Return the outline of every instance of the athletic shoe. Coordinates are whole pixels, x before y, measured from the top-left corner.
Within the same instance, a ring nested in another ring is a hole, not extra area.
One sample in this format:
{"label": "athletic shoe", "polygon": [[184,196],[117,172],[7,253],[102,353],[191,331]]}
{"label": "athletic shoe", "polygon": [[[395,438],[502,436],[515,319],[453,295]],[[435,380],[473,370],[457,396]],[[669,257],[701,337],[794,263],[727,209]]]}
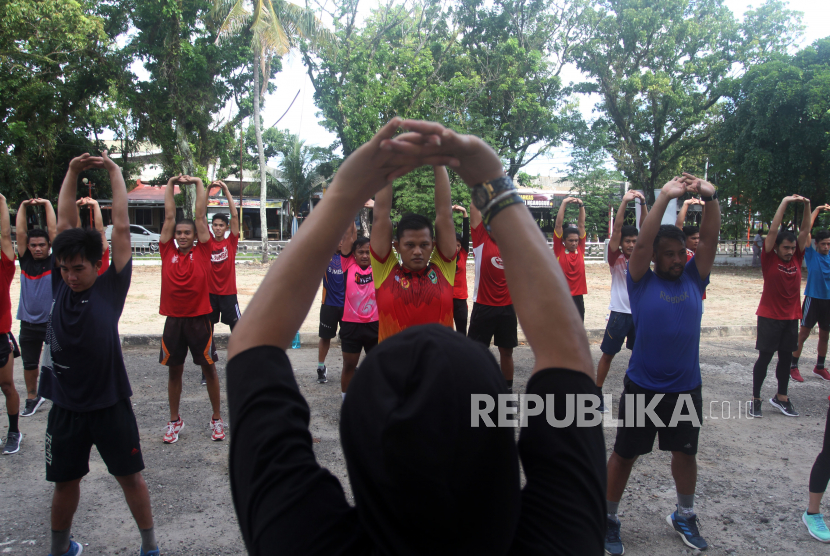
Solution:
{"label": "athletic shoe", "polygon": [[202,386],[206,386],[207,384],[206,378],[204,374],[202,374],[201,380],[201,384]]}
{"label": "athletic shoe", "polygon": [[317,376],[318,374],[317,382],[321,384],[327,382],[327,369],[325,365],[322,368],[318,367],[317,370]]}
{"label": "athletic shoe", "polygon": [[688,518],[679,516],[676,511],[665,518],[667,522],[680,535],[686,545],[692,548],[703,551],[707,549],[708,545],[705,540],[701,537],[698,527],[698,519],[696,515]]}
{"label": "athletic shoe", "polygon": [[26,399],[25,404],[25,409],[21,412],[21,416],[26,417],[34,415],[36,412],[45,401],[41,396],[37,396],[36,398],[32,399]]}
{"label": "athletic shoe", "polygon": [[[58,556],[80,556],[83,552],[83,546],[73,540],[70,540],[70,546],[67,552]],[[52,556],[51,554],[48,556]]]}
{"label": "athletic shoe", "polygon": [[178,441],[179,433],[184,428],[184,423],[180,416],[179,417],[178,421],[169,421],[167,425],[167,429],[165,434],[163,438],[163,442],[170,444],[174,443]]}
{"label": "athletic shoe", "polygon": [[794,417],[799,416],[798,412],[794,408],[790,400],[784,401],[778,400],[777,395],[770,399],[770,403],[775,407],[779,409],[783,414],[787,416]]}
{"label": "athletic shoe", "polygon": [[825,522],[822,514],[809,515],[806,511],[802,516],[802,520],[812,537],[824,543],[830,543],[830,532]]}
{"label": "athletic shoe", "polygon": [[605,553],[612,556],[620,556],[624,554],[624,547],[622,543],[620,533],[621,525],[620,520],[607,517],[607,524],[605,544]]}
{"label": "athletic shoe", "polygon": [[23,437],[22,433],[18,432],[10,432],[7,436],[3,451],[3,455],[7,455],[12,454],[19,452],[20,447]]}
{"label": "athletic shoe", "polygon": [[140,555],[138,556],[160,556],[160,549],[157,545],[157,549],[147,552],[143,552],[143,548],[140,547]]}
{"label": "athletic shoe", "polygon": [[748,413],[750,417],[757,418],[763,418],[762,409],[762,400],[758,399],[756,400],[752,400]]}
{"label": "athletic shoe", "polygon": [[813,373],[822,379],[828,381],[830,381],[830,372],[825,368],[824,367],[820,368],[817,366],[813,369]]}
{"label": "athletic shoe", "polygon": [[226,435],[224,431],[225,427],[225,423],[221,419],[217,420],[211,420],[210,427],[212,430],[211,440],[215,441],[219,441],[224,440]]}
{"label": "athletic shoe", "polygon": [[798,368],[796,367],[791,367],[790,370],[790,374],[792,379],[797,382],[804,382],[804,380]]}
{"label": "athletic shoe", "polygon": [[600,398],[600,404],[598,408],[598,411],[604,414],[606,414],[610,413],[610,410],[605,406],[604,402],[604,398],[602,394],[602,393],[599,394]]}

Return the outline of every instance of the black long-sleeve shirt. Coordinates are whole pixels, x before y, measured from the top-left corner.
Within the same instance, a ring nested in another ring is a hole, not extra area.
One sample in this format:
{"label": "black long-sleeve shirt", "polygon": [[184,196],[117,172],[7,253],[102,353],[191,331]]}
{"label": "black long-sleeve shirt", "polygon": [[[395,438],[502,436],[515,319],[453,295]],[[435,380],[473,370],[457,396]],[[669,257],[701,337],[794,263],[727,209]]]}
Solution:
{"label": "black long-sleeve shirt", "polygon": [[[246,350],[228,363],[228,393],[231,421],[234,425],[230,456],[231,488],[242,534],[250,554],[293,554],[305,556],[349,554],[360,555],[381,554],[346,498],[339,481],[315,461],[309,429],[309,407],[299,391],[286,352],[276,347],[263,346]],[[522,555],[600,555],[604,550],[606,468],[604,440],[601,427],[577,428],[576,423],[564,428],[554,428],[546,421],[545,413],[530,417],[521,432],[518,449],[528,482],[521,493],[521,508],[505,508],[505,512],[521,512],[509,554]],[[581,372],[551,368],[535,374],[528,383],[527,394],[538,394],[549,405],[546,395],[554,394],[556,419],[565,418],[565,394],[595,394],[593,382]]]}

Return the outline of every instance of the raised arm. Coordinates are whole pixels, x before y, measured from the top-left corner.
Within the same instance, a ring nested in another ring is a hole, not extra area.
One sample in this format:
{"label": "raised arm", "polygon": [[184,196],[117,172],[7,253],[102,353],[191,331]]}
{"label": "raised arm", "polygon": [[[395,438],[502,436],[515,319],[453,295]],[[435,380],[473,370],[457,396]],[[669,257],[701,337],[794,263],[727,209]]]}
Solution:
{"label": "raised arm", "polygon": [[810,244],[811,240],[812,218],[810,207],[810,199],[802,198],[804,204],[802,222],[799,229],[798,240],[798,244],[799,250],[803,252]]}
{"label": "raised arm", "polygon": [[797,201],[803,198],[798,195],[792,195],[787,197],[783,198],[775,214],[771,223],[765,240],[764,247],[765,251],[768,253],[772,251],[775,245],[780,226],[783,220],[784,215],[790,202]]}
{"label": "raised arm", "polygon": [[558,210],[555,222],[555,226],[554,230],[557,237],[562,237],[563,231],[563,225],[567,204],[572,201],[572,197],[568,197],[563,199]]}
{"label": "raised arm", "polygon": [[470,210],[470,224],[472,228],[476,228],[478,226],[482,223],[482,217],[481,213],[471,201]]}
{"label": "raised arm", "polygon": [[108,242],[106,238],[101,210],[99,204],[96,200],[89,197],[84,197],[76,201],[76,206],[78,210],[76,212],[76,221],[75,226],[80,226],[81,222],[80,215],[80,209],[83,207],[92,207],[94,212],[94,225],[102,237],[102,244],[105,252],[108,246]]}
{"label": "raised arm", "polygon": [[682,196],[686,191],[686,183],[682,178],[676,177],[662,188],[661,192],[654,204],[651,211],[645,219],[641,227],[638,239],[629,261],[629,274],[633,281],[637,282],[645,275],[649,268],[653,255],[653,243],[659,230],[663,216],[670,200]]}
{"label": "raised arm", "polygon": [[641,206],[639,225],[641,227],[647,216],[649,211],[645,198],[640,192],[634,192],[639,195],[640,199],[636,202]]}
{"label": "raised arm", "polygon": [[634,190],[628,190],[623,197],[615,218],[613,232],[608,245],[608,252],[611,253],[615,252],[619,249],[622,236],[622,228],[624,224],[625,213],[628,203],[643,196]]}
{"label": "raised arm", "polygon": [[379,258],[384,259],[390,253],[392,246],[392,233],[391,210],[393,199],[393,187],[391,182],[376,194],[373,210],[373,221],[372,232],[370,238],[370,247]]}
{"label": "raised arm", "polygon": [[13,261],[15,256],[13,244],[11,238],[11,232],[10,215],[6,199],[1,193],[0,195],[0,249],[5,254],[8,259]]}
{"label": "raised arm", "polygon": [[[460,205],[454,205],[452,210],[462,213],[462,229],[461,248],[466,252],[470,251],[469,250],[471,219],[466,208]],[[478,222],[481,221],[480,213],[478,213]],[[471,210],[469,214],[472,213],[473,204],[471,202]]]}
{"label": "raised arm", "polygon": [[810,228],[814,227],[816,218],[818,217],[819,213],[830,210],[830,205],[826,204],[818,206],[814,209],[811,215],[811,219]]}
{"label": "raised arm", "polygon": [[171,177],[168,181],[165,191],[164,203],[165,209],[165,216],[160,235],[160,243],[168,243],[173,237],[175,232],[176,216],[176,207],[174,195],[175,187],[182,175],[180,174],[177,176]]}
{"label": "raised arm", "polygon": [[186,183],[195,184],[196,193],[194,218],[195,222],[198,241],[206,244],[211,237],[206,217],[207,207],[207,192],[201,179],[197,177],[182,176],[187,179]]}
{"label": "raised arm", "polygon": [[[694,258],[700,277],[704,279],[709,276],[717,251],[721,219],[720,205],[716,198],[710,201],[700,201],[704,206],[700,227],[700,240]],[[710,197],[714,195],[715,189],[713,185],[690,174],[684,173],[683,175],[687,185],[687,190],[696,192],[702,197]]]}
{"label": "raised arm", "polygon": [[76,203],[77,183],[80,172],[93,168],[103,168],[104,162],[102,157],[93,157],[86,153],[71,160],[60,190],[58,201],[58,212],[60,217],[57,227],[54,211],[51,204],[48,200],[37,199],[36,203],[43,204],[46,212],[47,229],[50,237],[50,241],[53,241],[54,237],[58,233],[77,226],[77,210]]}
{"label": "raised arm", "polygon": [[584,202],[580,199],[574,199],[579,205],[579,213],[578,218],[577,227],[579,231],[579,239],[584,238],[586,235],[585,223],[586,219],[586,211],[584,206]]}
{"label": "raised arm", "polygon": [[[132,256],[130,226],[128,210],[128,203],[126,185],[120,168],[108,157],[108,153],[105,151],[101,154],[104,162],[104,168],[108,171],[112,189],[112,218],[111,249],[112,263],[116,272],[120,272],[130,260]],[[96,208],[96,221],[100,221],[101,217],[97,202],[93,202]],[[102,220],[99,230],[104,226]]]}
{"label": "raised arm", "polygon": [[354,244],[357,238],[357,227],[353,219],[352,222],[348,225],[340,243],[340,252],[342,256],[346,256],[350,255]]}
{"label": "raised arm", "polygon": [[449,177],[445,166],[434,166],[435,185],[434,198],[436,214],[435,226],[437,245],[440,253],[447,258],[452,258],[456,253],[456,239],[455,226],[452,217],[452,211],[451,190]]}
{"label": "raised arm", "polygon": [[32,204],[32,200],[24,200],[19,206],[16,217],[16,236],[18,255],[22,257],[25,253],[27,249],[28,230],[27,217],[27,207]]}
{"label": "raised arm", "polygon": [[[240,228],[239,217],[234,198],[231,194],[227,185],[222,180],[218,180],[210,185],[216,184],[220,185],[225,196],[228,202],[230,217],[230,230],[233,235],[238,237]],[[205,201],[207,204],[207,194],[205,197]]]}
{"label": "raised arm", "polygon": [[678,212],[675,225],[679,228],[682,228],[685,224],[686,219],[689,206],[690,206],[695,199],[688,199],[683,202],[681,207]]}

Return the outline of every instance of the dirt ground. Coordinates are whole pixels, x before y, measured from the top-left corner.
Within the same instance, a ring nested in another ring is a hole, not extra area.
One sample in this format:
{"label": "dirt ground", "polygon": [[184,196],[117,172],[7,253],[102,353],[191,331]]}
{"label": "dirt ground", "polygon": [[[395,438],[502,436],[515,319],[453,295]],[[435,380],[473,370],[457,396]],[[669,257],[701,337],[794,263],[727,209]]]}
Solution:
{"label": "dirt ground", "polygon": [[[702,326],[732,325],[754,325],[756,321],[755,313],[763,286],[760,269],[748,267],[714,267],[708,292]],[[119,327],[122,334],[162,334],[165,317],[158,314],[161,274],[161,266],[136,266],[133,270],[132,283]],[[588,264],[586,268],[588,293],[585,297],[586,318],[585,325],[588,329],[605,327],[610,297],[611,277],[606,264]],[[269,267],[257,264],[237,264],[238,299],[242,310],[247,306]],[[316,298],[308,316],[300,329],[302,333],[317,334],[321,293]],[[16,316],[19,296],[19,273],[12,284],[11,294],[13,315]],[[470,297],[472,296],[474,279],[473,267],[469,264],[467,276]],[[216,326],[216,333],[229,332],[229,328],[221,323]],[[14,333],[18,334],[19,324],[15,319],[13,326]],[[472,299],[467,303],[472,311]]]}
{"label": "dirt ground", "polygon": [[[751,420],[736,407],[750,397],[751,371],[756,354],[752,337],[706,340],[701,348],[705,421],[701,432],[696,509],[712,555],[796,554],[802,556],[827,554],[827,547],[811,539],[799,519],[806,505],[809,471],[821,446],[830,385],[806,372],[806,383],[791,385],[790,394],[802,417],[789,419],[764,404],[764,419]],[[132,349],[124,352],[134,394],[132,399],[140,430],[158,538],[165,555],[244,555],[230,496],[227,473],[228,443],[211,443],[208,432],[209,404],[196,366],[187,364],[181,412],[186,424],[178,443],[166,446],[161,440],[167,415],[166,371],[157,364],[156,349]],[[43,556],[48,553],[49,513],[52,488],[44,479],[43,438],[49,405],[48,401],[34,417],[21,419],[20,425],[25,437],[20,454],[0,457],[0,481],[4,492],[0,500],[0,554]],[[639,460],[619,509],[627,556],[660,556],[689,554],[685,546],[664,520],[676,503],[667,454],[656,452]],[[85,555],[136,554],[140,538],[116,482],[109,475],[96,451],[92,451],[89,476],[82,482],[81,500],[73,528],[74,537],[85,545]],[[342,360],[336,349],[328,355],[329,384],[316,384],[316,349],[289,350],[301,390],[311,406],[311,431],[318,460],[338,477],[352,500],[338,433],[340,400],[339,383]],[[516,349],[516,391],[524,391],[532,366],[532,353],[528,347]],[[619,394],[628,358],[626,350],[614,360],[605,392]],[[605,428],[606,446],[610,454],[616,431]],[[815,355],[815,344],[810,340],[803,357],[810,362]],[[226,353],[220,352],[219,374],[224,385]],[[774,380],[768,380],[762,393],[766,399],[774,394]],[[24,392],[19,359],[16,367],[16,386]],[[591,346],[595,362],[599,357],[598,345]],[[3,418],[0,433],[5,436],[6,423]]]}

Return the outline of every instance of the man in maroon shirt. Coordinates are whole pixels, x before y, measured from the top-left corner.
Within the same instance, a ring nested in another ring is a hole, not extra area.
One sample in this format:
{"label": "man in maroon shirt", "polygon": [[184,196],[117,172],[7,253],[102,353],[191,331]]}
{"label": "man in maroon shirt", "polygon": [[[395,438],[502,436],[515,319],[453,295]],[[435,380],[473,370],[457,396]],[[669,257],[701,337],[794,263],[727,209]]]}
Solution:
{"label": "man in maroon shirt", "polygon": [[[568,197],[561,202],[556,218],[554,231],[553,246],[554,253],[561,266],[569,285],[572,297],[584,323],[584,296],[587,292],[587,286],[584,261],[586,236],[585,225],[586,214],[583,201],[573,197]],[[579,206],[578,228],[570,227],[563,229],[564,217],[567,205],[573,203]]]}
{"label": "man in maroon shirt", "polygon": [[[165,443],[175,443],[184,424],[179,412],[184,364],[189,348],[194,363],[200,365],[205,378],[213,412],[210,424],[212,432],[211,439],[216,441],[225,439],[224,425],[220,412],[220,387],[215,365],[218,358],[213,340],[213,332],[210,317],[212,311],[208,293],[211,270],[210,234],[206,218],[206,193],[201,179],[184,175],[169,179],[165,196],[165,220],[162,228],[159,247],[162,261],[162,279],[160,313],[166,317],[160,353],[160,363],[169,367],[168,393],[170,404],[170,419],[163,439]],[[196,184],[195,222],[187,219],[176,222],[176,208],[173,189],[177,183],[183,185]]]}
{"label": "man in maroon shirt", "polygon": [[[787,395],[792,353],[798,346],[799,321],[802,315],[800,299],[801,269],[805,249],[810,243],[811,219],[810,200],[798,195],[792,195],[783,199],[772,221],[761,255],[762,272],[764,279],[763,293],[756,314],[758,318],[756,348],[760,353],[753,369],[753,401],[750,415],[762,418],[760,391],[773,355],[778,352],[776,371],[778,386],[777,393],[769,402],[785,415],[794,417],[798,415]],[[786,230],[778,232],[789,203],[803,203],[803,219],[797,239],[794,233]]]}

